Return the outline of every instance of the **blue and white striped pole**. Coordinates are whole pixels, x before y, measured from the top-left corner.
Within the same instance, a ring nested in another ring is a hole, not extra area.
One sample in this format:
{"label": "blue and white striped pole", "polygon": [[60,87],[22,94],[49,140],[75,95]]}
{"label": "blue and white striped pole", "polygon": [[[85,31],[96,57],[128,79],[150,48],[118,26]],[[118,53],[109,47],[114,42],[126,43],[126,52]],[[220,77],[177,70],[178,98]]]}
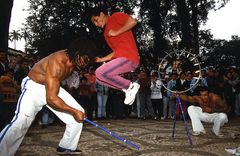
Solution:
{"label": "blue and white striped pole", "polygon": [[86,118],[84,120],[89,123],[101,130],[109,134],[115,138],[125,143],[134,148],[138,150],[140,150],[140,147],[137,145],[128,140],[125,139],[119,136],[112,132],[111,132],[103,127],[102,127],[90,120]]}
{"label": "blue and white striped pole", "polygon": [[[190,145],[193,145],[191,137],[188,126],[185,116],[182,105],[181,100],[179,94],[177,97],[177,104],[179,104],[180,108],[180,110],[182,114],[184,121],[186,133],[187,133]],[[175,112],[174,119],[174,123],[173,128],[172,137],[174,137],[175,131],[176,118],[176,114]]]}

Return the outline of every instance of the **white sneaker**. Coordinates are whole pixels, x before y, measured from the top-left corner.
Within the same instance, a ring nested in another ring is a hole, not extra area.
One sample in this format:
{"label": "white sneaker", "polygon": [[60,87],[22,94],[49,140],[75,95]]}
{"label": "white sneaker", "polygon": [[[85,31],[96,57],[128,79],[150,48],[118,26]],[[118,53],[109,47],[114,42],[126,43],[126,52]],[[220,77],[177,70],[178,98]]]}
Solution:
{"label": "white sneaker", "polygon": [[125,98],[124,103],[127,105],[132,105],[135,100],[136,96],[137,93],[140,87],[140,85],[138,83],[134,82],[133,83],[132,82],[127,90],[123,90],[125,93]]}
{"label": "white sneaker", "polygon": [[160,118],[162,119],[160,120],[165,120],[167,118],[164,116]]}
{"label": "white sneaker", "polygon": [[216,133],[212,128],[212,133],[214,134],[219,138],[224,138],[224,134],[220,132],[218,133]]}
{"label": "white sneaker", "polygon": [[240,147],[236,148],[227,148],[224,150],[230,154],[234,155],[235,156],[240,156]]}
{"label": "white sneaker", "polygon": [[202,131],[193,131],[192,134],[194,136],[198,136],[204,134],[206,134],[206,131],[204,130]]}

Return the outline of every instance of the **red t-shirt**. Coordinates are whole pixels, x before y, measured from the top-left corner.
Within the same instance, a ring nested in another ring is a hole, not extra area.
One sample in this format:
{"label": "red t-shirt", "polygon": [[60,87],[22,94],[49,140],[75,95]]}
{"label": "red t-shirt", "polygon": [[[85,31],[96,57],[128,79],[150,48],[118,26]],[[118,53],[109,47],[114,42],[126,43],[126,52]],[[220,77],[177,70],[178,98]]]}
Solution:
{"label": "red t-shirt", "polygon": [[115,53],[113,57],[113,59],[115,58],[124,57],[136,63],[137,64],[139,64],[139,56],[138,51],[135,40],[133,34],[131,30],[125,32],[117,36],[113,37],[109,37],[108,34],[109,30],[117,30],[121,28],[129,18],[129,15],[119,12],[117,12],[108,17],[104,32],[104,36],[107,43],[113,51]]}

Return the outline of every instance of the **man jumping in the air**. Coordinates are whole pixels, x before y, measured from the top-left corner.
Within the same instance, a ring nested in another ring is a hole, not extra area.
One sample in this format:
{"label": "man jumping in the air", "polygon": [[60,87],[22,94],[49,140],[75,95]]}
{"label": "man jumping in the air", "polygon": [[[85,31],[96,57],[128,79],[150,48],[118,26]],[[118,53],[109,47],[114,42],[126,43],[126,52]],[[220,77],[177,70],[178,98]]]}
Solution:
{"label": "man jumping in the air", "polygon": [[119,12],[115,13],[110,16],[106,15],[102,10],[98,8],[91,9],[91,20],[96,27],[104,28],[104,36],[107,43],[112,50],[110,54],[104,57],[96,59],[96,62],[106,62],[96,70],[96,76],[98,82],[107,86],[116,89],[125,91],[125,98],[124,103],[129,105],[133,104],[140,85],[136,82],[132,82],[120,76],[122,74],[133,71],[136,69],[139,63],[139,58],[138,51],[133,34],[131,30],[138,22],[130,16],[126,14]]}

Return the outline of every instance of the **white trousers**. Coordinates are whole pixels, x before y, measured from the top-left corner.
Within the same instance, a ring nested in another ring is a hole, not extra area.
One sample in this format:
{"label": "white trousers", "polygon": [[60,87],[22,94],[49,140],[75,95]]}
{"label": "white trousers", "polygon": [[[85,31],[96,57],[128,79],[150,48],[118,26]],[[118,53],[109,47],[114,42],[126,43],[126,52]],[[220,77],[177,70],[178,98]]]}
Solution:
{"label": "white trousers", "polygon": [[[46,103],[46,93],[45,86],[34,82],[28,77],[23,79],[21,86],[22,92],[19,98],[16,110],[15,115],[10,123],[4,128],[0,134],[0,156],[13,156],[16,152],[20,145],[27,131],[34,119],[36,115],[42,108]],[[83,124],[76,121],[73,116],[67,113],[58,111],[54,109],[47,105],[50,110],[54,113],[66,124],[66,128],[63,136],[59,144],[60,147],[72,150],[76,150],[78,143],[82,130]],[[84,112],[84,110],[70,94],[62,88],[60,88],[58,96],[67,104],[72,107]]]}
{"label": "white trousers", "polygon": [[228,122],[228,119],[226,113],[209,113],[203,112],[201,107],[195,106],[194,107],[193,105],[188,107],[188,113],[190,117],[192,125],[193,131],[205,131],[205,130],[201,121],[209,123],[213,123],[213,127],[212,130],[217,136],[220,132],[220,127],[224,125],[224,124]]}

